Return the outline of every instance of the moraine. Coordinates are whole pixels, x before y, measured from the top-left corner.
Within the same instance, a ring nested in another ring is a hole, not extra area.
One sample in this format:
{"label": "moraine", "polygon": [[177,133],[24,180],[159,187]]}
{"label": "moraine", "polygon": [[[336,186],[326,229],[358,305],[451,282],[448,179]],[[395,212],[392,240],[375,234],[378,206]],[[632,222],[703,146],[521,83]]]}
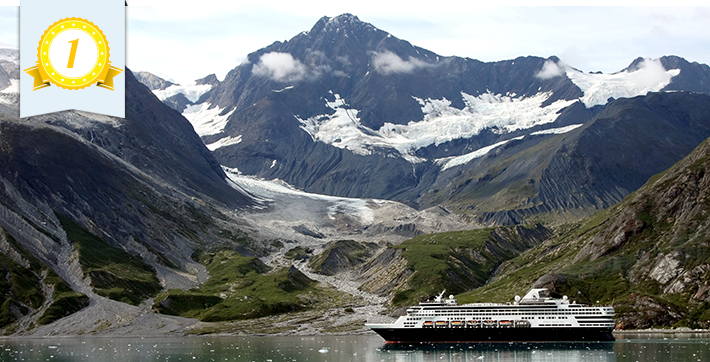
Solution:
{"label": "moraine", "polygon": [[389,343],[437,342],[564,341],[613,341],[614,318],[615,310],[608,306],[597,307],[569,302],[566,296],[561,299],[550,298],[546,289],[533,289],[522,298],[517,295],[514,303],[478,303],[459,305],[452,295],[448,300],[442,300],[443,292],[432,302],[425,302],[409,308],[406,314],[390,324],[365,324],[371,329],[379,334]]}

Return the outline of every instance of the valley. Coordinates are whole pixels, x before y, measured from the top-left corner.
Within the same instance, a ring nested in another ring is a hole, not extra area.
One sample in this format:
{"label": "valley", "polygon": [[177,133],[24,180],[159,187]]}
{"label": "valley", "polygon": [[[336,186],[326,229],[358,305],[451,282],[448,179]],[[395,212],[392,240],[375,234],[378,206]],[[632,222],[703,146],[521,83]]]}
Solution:
{"label": "valley", "polygon": [[528,56],[493,62],[439,55],[398,38],[350,14],[321,18],[311,29],[258,50],[220,80],[213,73],[184,86],[149,73],[126,70],[126,119],[72,110],[22,119],[18,115],[19,52],[0,48],[0,263],[5,271],[0,317],[0,334],[18,336],[170,336],[194,334],[325,334],[366,333],[364,321],[388,321],[408,306],[447,290],[462,302],[509,301],[536,285],[584,303],[611,304],[617,309],[617,329],[688,327],[710,329],[709,197],[710,67],[675,56],[632,60],[628,67],[614,74],[585,73],[553,57]]}

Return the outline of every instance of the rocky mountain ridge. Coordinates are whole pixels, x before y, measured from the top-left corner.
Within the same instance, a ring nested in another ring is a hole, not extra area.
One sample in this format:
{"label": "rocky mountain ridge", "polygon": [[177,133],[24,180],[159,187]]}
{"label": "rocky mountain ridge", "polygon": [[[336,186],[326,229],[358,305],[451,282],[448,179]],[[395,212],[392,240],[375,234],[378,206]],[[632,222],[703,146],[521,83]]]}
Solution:
{"label": "rocky mountain ridge", "polygon": [[617,328],[627,329],[669,326],[710,327],[708,304],[710,300],[708,252],[710,245],[710,214],[710,180],[710,142],[706,140],[689,155],[668,170],[654,177],[638,190],[628,196],[619,204],[561,230],[558,235],[502,265],[498,273],[489,285],[461,296],[464,301],[511,297],[515,290],[521,290],[537,279],[534,285],[550,288],[560,294],[567,294],[582,302],[613,304],[617,311]]}
{"label": "rocky mountain ridge", "polygon": [[[199,321],[153,312],[154,297],[161,301],[180,299],[168,291],[199,287],[224,288],[203,283],[220,269],[199,255],[226,255],[258,261],[260,256],[272,266],[258,269],[261,282],[282,278],[276,285],[295,299],[291,305],[300,309],[300,298],[306,298],[304,314],[354,303],[349,294],[311,281],[280,259],[271,260],[294,245],[311,245],[316,248],[345,234],[358,239],[370,237],[363,232],[370,226],[379,237],[393,236],[395,240],[403,240],[405,234],[475,227],[454,216],[449,219],[446,213],[418,212],[401,204],[371,200],[355,200],[312,195],[283,187],[274,191],[275,184],[225,173],[182,115],[167,107],[126,69],[126,119],[119,119],[74,110],[19,120],[16,107],[0,116],[0,262],[9,272],[7,282],[0,285],[5,292],[0,315],[0,329],[3,334],[30,335],[122,334],[140,330],[149,333],[185,333]],[[352,210],[360,210],[361,218],[352,217]],[[270,306],[259,306],[269,316]],[[301,207],[297,216],[293,205]],[[274,221],[274,214],[285,217]],[[291,223],[284,232],[283,223]]]}
{"label": "rocky mountain ridge", "polygon": [[[256,205],[251,197],[228,182],[224,173],[184,118],[164,105],[127,70],[127,118],[119,119],[74,111],[23,119],[11,114],[0,114],[0,162],[2,170],[0,174],[0,220],[6,253],[13,261],[4,265],[31,267],[37,278],[31,283],[43,296],[44,304],[29,303],[18,294],[3,310],[5,332],[27,333],[42,315],[63,297],[75,292],[89,299],[93,307],[102,308],[111,304],[106,298],[136,304],[164,287],[193,285],[204,279],[204,269],[190,258],[191,251],[203,245],[222,244],[263,254],[262,246],[246,236],[230,213],[233,208]],[[52,274],[54,288],[70,294],[54,295],[39,287],[50,284]],[[8,288],[17,288],[19,281],[11,279]],[[37,260],[37,267],[26,260]]]}
{"label": "rocky mountain ridge", "polygon": [[[221,82],[211,75],[189,86],[165,85],[151,91],[126,70],[126,119],[119,119],[75,111],[25,119],[16,118],[17,96],[0,110],[0,262],[7,272],[0,318],[2,333],[34,335],[156,332],[156,325],[167,325],[166,333],[290,333],[309,320],[313,330],[348,331],[379,311],[418,302],[445,287],[465,300],[511,300],[507,293],[525,291],[534,281],[588,301],[604,301],[618,305],[620,327],[688,323],[706,315],[706,262],[705,162],[700,155],[668,172],[649,197],[645,188],[619,205],[579,224],[550,227],[612,205],[687,154],[709,134],[710,97],[705,82],[709,67],[674,57],[638,60],[607,82],[562,65],[557,58],[526,57],[490,63],[455,57],[441,57],[394,37],[350,15],[321,19],[311,30],[255,52]],[[618,86],[632,76],[654,76],[645,88]],[[479,224],[528,224],[479,229]],[[254,327],[234,321],[255,318]],[[638,306],[651,318],[639,317]]]}
{"label": "rocky mountain ridge", "polygon": [[[681,91],[676,100],[679,113],[685,112],[684,105],[699,101],[690,92],[710,94],[708,67],[673,55],[654,60],[637,58],[626,69],[612,75],[584,73],[560,62],[558,58],[525,57],[488,63],[466,58],[443,57],[397,38],[347,13],[333,18],[323,17],[310,29],[285,42],[276,42],[249,55],[247,60],[189,106],[165,101],[185,114],[220,164],[260,178],[282,180],[304,191],[343,197],[390,199],[423,209],[437,204],[489,224],[509,224],[540,220],[570,221],[616,203],[655,173],[660,172],[687,154],[700,140],[679,138],[677,148],[655,143],[658,156],[666,161],[639,170],[632,165],[641,159],[628,157],[618,172],[608,175],[583,164],[615,161],[614,154],[602,150],[617,147],[604,132],[629,131],[623,127],[594,132],[595,117],[607,107],[620,107],[620,99],[644,96],[655,91]],[[630,114],[647,111],[660,112],[661,106],[645,105],[665,98],[649,95],[648,100],[624,105]],[[590,154],[591,149],[578,149],[577,136],[600,146],[601,154]],[[639,133],[628,134],[636,145],[659,141]],[[577,165],[566,163],[564,152],[586,158]],[[683,120],[672,117],[664,120],[682,133]],[[552,186],[550,180],[560,177],[573,178],[562,187]],[[509,157],[514,157],[518,163],[509,165]],[[710,136],[702,129],[699,139]],[[669,114],[651,115],[656,120]],[[555,153],[563,144],[563,153]]]}

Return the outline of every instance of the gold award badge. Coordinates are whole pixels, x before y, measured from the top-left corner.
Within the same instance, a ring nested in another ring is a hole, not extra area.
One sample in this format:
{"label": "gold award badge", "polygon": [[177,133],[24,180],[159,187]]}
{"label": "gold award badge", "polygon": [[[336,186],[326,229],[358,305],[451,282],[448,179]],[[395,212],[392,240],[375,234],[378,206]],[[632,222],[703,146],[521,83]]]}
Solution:
{"label": "gold award badge", "polygon": [[66,18],[51,25],[44,33],[39,41],[37,66],[23,70],[34,78],[33,90],[49,87],[51,83],[64,89],[75,90],[85,88],[95,83],[100,87],[113,90],[113,78],[124,70],[110,66],[108,41],[99,27],[86,19],[78,18]]}

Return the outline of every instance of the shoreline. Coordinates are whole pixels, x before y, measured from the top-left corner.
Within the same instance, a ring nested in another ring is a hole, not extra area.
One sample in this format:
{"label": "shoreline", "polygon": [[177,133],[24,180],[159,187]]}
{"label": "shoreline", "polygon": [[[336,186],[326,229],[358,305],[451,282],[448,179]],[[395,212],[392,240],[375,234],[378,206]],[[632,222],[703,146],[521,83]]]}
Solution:
{"label": "shoreline", "polygon": [[[223,333],[207,334],[186,334],[164,335],[160,336],[154,335],[150,336],[146,335],[143,336],[137,335],[132,336],[119,334],[115,335],[107,334],[89,335],[91,334],[77,335],[35,336],[22,335],[14,336],[0,336],[0,341],[15,339],[34,339],[39,340],[44,339],[53,340],[74,339],[78,338],[95,339],[117,338],[120,339],[131,338],[144,339],[163,338],[170,339],[216,337],[220,338],[241,337],[306,337],[359,336],[376,335],[376,333],[369,331],[365,331],[358,333],[339,333],[317,334],[236,334]],[[710,329],[698,329],[681,328],[677,329],[652,329],[630,330],[615,330],[611,333],[615,335],[635,335],[644,334],[648,335],[657,334],[675,335],[686,334],[706,334],[710,335]]]}
{"label": "shoreline", "polygon": [[626,330],[615,330],[611,333],[616,334],[691,334],[710,334],[710,329],[692,329],[688,328],[666,329],[655,329],[650,329]]}

